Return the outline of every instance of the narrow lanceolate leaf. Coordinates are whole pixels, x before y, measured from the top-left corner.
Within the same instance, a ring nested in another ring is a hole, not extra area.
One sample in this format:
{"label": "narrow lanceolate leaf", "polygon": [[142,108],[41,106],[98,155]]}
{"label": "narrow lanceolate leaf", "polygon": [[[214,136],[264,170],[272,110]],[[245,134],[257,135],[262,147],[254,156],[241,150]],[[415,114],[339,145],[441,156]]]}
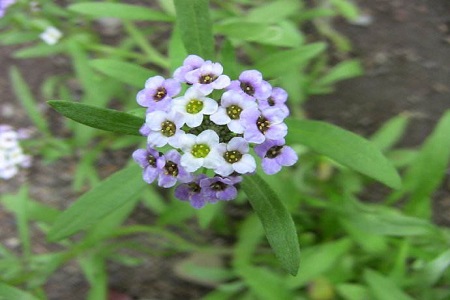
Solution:
{"label": "narrow lanceolate leaf", "polygon": [[111,59],[96,59],[89,62],[90,66],[96,70],[121,82],[126,83],[139,88],[143,88],[146,80],[150,77],[156,75],[156,73],[152,71],[135,64],[130,63]]}
{"label": "narrow lanceolate leaf", "polygon": [[180,31],[183,42],[186,49],[189,54],[196,54],[206,59],[212,59],[214,54],[214,40],[212,30],[212,23],[209,14],[209,0],[174,0],[176,11],[178,27]]}
{"label": "narrow lanceolate leaf", "polygon": [[294,276],[297,274],[300,261],[300,252],[296,228],[291,216],[287,209],[267,183],[263,179],[257,175],[245,177],[245,179],[241,184],[244,191],[247,195],[252,206],[260,219],[265,231],[268,241],[276,256],[280,262],[282,267]]}
{"label": "narrow lanceolate leaf", "polygon": [[28,293],[18,289],[12,286],[0,282],[0,300],[14,299],[27,300],[38,300],[38,298]]}
{"label": "narrow lanceolate leaf", "polygon": [[131,114],[110,109],[101,108],[94,106],[75,102],[59,100],[52,100],[47,102],[51,106],[57,111],[68,118],[85,125],[95,128],[113,132],[131,135],[140,135],[139,130],[144,123],[144,119],[143,119]]}
{"label": "narrow lanceolate leaf", "polygon": [[137,164],[127,168],[113,174],[91,190],[83,195],[70,207],[59,216],[48,234],[48,240],[53,241],[58,241],[90,226],[102,218],[119,209],[125,204],[139,196],[146,184],[141,178],[142,173]]}
{"label": "narrow lanceolate leaf", "polygon": [[379,300],[412,300],[412,298],[401,290],[390,278],[386,278],[381,274],[375,271],[369,270],[371,269],[366,269],[364,273],[364,278],[374,299]]}
{"label": "narrow lanceolate leaf", "polygon": [[145,7],[133,5],[116,3],[94,2],[87,3],[80,3],[74,4],[69,6],[69,10],[85,15],[95,17],[110,17],[117,18],[125,20],[136,20],[159,21],[172,21],[173,17],[169,16],[164,13]]}
{"label": "narrow lanceolate leaf", "polygon": [[286,139],[288,143],[297,143],[302,144],[321,154],[329,157],[337,162],[376,180],[392,188],[399,188],[401,185],[401,180],[396,170],[375,145],[363,138],[351,132],[330,124],[318,121],[289,119],[285,122],[289,125],[289,133]]}

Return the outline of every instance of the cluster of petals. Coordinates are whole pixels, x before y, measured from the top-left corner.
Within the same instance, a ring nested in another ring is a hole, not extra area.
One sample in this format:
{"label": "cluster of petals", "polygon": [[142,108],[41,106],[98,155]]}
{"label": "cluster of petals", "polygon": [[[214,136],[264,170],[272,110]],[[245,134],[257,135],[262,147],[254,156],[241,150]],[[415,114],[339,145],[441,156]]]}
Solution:
{"label": "cluster of petals", "polygon": [[31,157],[24,154],[22,149],[19,143],[19,140],[27,137],[26,133],[22,131],[15,131],[11,126],[7,125],[0,125],[0,179],[9,179],[15,176],[18,172],[20,167],[29,167],[31,163]]}
{"label": "cluster of petals", "polygon": [[285,144],[284,138],[288,130],[284,120],[290,113],[286,103],[288,95],[283,89],[271,86],[256,69],[243,71],[237,80],[230,80],[229,76],[225,75],[221,64],[204,59],[196,55],[189,55],[180,67],[175,70],[172,78],[167,79],[161,76],[155,76],[148,79],[143,90],[137,94],[137,103],[146,108],[146,120],[139,133],[147,137],[147,148],[134,151],[133,158],[143,168],[143,178],[148,184],[157,181],[159,186],[167,188],[175,186],[175,196],[181,200],[190,202],[193,207],[198,208],[202,207],[207,203],[232,200],[238,195],[236,186],[242,179],[242,175],[254,173],[257,169],[256,156],[261,157],[261,168],[268,174],[274,174],[280,171],[283,166],[291,166],[298,160],[294,150]]}

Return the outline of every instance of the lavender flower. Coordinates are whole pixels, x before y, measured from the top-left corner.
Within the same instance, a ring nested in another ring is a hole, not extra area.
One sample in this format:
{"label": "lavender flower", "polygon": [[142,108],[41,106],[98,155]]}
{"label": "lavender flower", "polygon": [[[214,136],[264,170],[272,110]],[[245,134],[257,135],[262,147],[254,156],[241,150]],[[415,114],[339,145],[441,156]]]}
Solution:
{"label": "lavender flower", "polygon": [[175,196],[179,199],[183,201],[189,201],[192,206],[197,209],[201,208],[208,202],[208,198],[205,195],[201,186],[201,181],[207,179],[207,175],[201,174],[197,176],[196,175],[195,179],[190,182],[181,184],[176,187],[175,192]]}
{"label": "lavender flower", "polygon": [[137,102],[142,106],[148,108],[146,112],[161,111],[165,111],[169,109],[170,102],[172,98],[178,94],[181,90],[181,86],[179,82],[173,79],[165,79],[161,76],[155,76],[148,79],[145,84],[145,88],[137,93]]}
{"label": "lavender flower", "polygon": [[271,175],[279,172],[282,166],[290,166],[294,165],[298,161],[298,157],[294,150],[290,147],[285,145],[285,139],[280,139],[278,140],[268,140],[261,145],[257,145],[254,149],[258,156],[262,158],[262,165],[263,171],[267,174]]}
{"label": "lavender flower", "polygon": [[215,123],[219,125],[227,125],[230,131],[240,134],[244,133],[244,127],[241,121],[241,113],[249,109],[257,107],[257,103],[254,101],[248,101],[242,94],[235,91],[231,90],[224,93],[221,98],[221,104],[215,113],[211,115],[210,119]]}
{"label": "lavender flower", "polygon": [[183,65],[175,70],[173,75],[174,79],[182,83],[194,84],[193,83],[186,80],[185,75],[189,72],[193,70],[195,70],[201,67],[205,61],[200,57],[196,55],[190,55],[184,60]]}
{"label": "lavender flower", "polygon": [[245,94],[256,99],[261,100],[267,99],[270,95],[272,87],[268,82],[263,80],[262,74],[258,71],[254,70],[247,70],[240,73],[239,80],[235,80],[231,82],[227,89],[230,90],[234,90]]}
{"label": "lavender flower", "polygon": [[0,0],[0,18],[3,17],[8,7],[16,2],[16,0]]}
{"label": "lavender flower", "polygon": [[255,171],[256,167],[256,163],[252,155],[248,154],[249,150],[249,146],[245,139],[240,137],[235,137],[230,140],[228,144],[222,143],[217,146],[217,150],[222,157],[222,162],[215,170],[216,173],[223,176],[227,176],[235,172],[242,174],[251,173]]}
{"label": "lavender flower", "polygon": [[169,150],[166,154],[162,156],[157,159],[157,168],[161,169],[158,179],[158,185],[162,187],[167,188],[171,187],[175,185],[177,181],[184,183],[188,182],[192,180],[193,175],[185,170],[180,164],[181,155],[175,150]]}
{"label": "lavender flower", "polygon": [[289,114],[289,110],[285,103],[286,103],[288,96],[287,92],[283,89],[278,87],[274,87],[276,88],[273,88],[270,96],[266,99],[262,100],[258,100],[259,107],[261,111],[274,107],[275,108],[280,108],[284,113],[284,114],[286,118]]}
{"label": "lavender flower", "polygon": [[185,134],[181,129],[185,122],[184,116],[180,113],[173,110],[169,112],[155,111],[147,114],[146,120],[145,127],[141,128],[141,133],[144,133],[147,137],[149,145],[153,147],[161,147],[168,144],[174,147],[178,147],[180,138]]}
{"label": "lavender flower", "polygon": [[283,121],[285,116],[284,111],[279,108],[271,108],[267,109],[262,112],[257,108],[251,108],[241,114],[241,118],[243,121],[243,125],[245,128],[244,134],[244,138],[249,142],[259,144],[263,143],[267,139],[275,139],[284,138],[287,133],[287,126]]}
{"label": "lavender flower", "polygon": [[157,166],[157,161],[160,156],[159,152],[147,145],[147,149],[138,149],[133,152],[132,156],[135,161],[143,168],[143,177],[144,181],[150,184],[158,177],[161,170]]}
{"label": "lavender flower", "polygon": [[235,186],[235,184],[241,181],[242,177],[236,176],[224,177],[216,176],[212,178],[206,178],[200,181],[200,185],[204,198],[208,199],[208,202],[213,203],[217,201],[227,201],[235,199],[237,195],[237,189]]}
{"label": "lavender flower", "polygon": [[186,73],[185,77],[188,83],[192,83],[194,88],[195,88],[205,95],[209,94],[215,89],[223,89],[227,87],[230,83],[230,78],[226,75],[222,75],[223,71],[222,65],[218,63],[214,63],[210,61],[205,61],[199,68]]}

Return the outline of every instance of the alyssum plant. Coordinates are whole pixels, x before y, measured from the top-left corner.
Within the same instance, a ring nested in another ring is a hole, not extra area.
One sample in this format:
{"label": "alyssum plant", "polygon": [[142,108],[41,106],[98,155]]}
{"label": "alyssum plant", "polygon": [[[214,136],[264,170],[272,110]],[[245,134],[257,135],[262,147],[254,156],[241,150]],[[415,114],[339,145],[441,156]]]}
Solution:
{"label": "alyssum plant", "polygon": [[145,116],[75,102],[55,100],[48,102],[52,107],[67,117],[89,126],[122,134],[147,136],[147,147],[129,154],[137,162],[114,174],[85,194],[57,218],[48,235],[50,241],[60,240],[86,228],[117,210],[131,199],[137,199],[148,184],[156,181],[159,186],[167,188],[175,186],[175,196],[184,201],[188,201],[196,208],[222,200],[230,200],[236,197],[239,185],[244,192],[263,225],[267,239],[283,268],[293,275],[297,274],[300,258],[298,237],[293,219],[282,201],[271,188],[258,174],[257,161],[261,161],[262,171],[268,174],[275,174],[284,166],[293,165],[297,160],[297,155],[289,145],[302,144],[317,152],[327,156],[339,163],[394,188],[400,187],[400,177],[395,169],[376,147],[361,137],[326,123],[289,117],[289,111],[286,105],[287,95],[283,89],[271,86],[257,70],[242,71],[237,79],[231,80],[224,71],[220,63],[214,62],[214,44],[208,12],[207,1],[175,1],[178,27],[182,30],[183,44],[190,56],[182,58],[184,62],[169,79],[159,76],[150,77],[145,84],[145,88],[137,94],[137,102],[146,108]]}

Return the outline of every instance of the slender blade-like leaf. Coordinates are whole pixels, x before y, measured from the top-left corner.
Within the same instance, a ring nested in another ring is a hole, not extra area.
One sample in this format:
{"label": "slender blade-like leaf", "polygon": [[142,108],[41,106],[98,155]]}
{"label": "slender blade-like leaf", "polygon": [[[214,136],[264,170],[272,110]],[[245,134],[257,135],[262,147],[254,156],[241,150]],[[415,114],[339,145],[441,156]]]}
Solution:
{"label": "slender blade-like leaf", "polygon": [[156,73],[152,71],[135,64],[130,63],[111,59],[96,59],[90,61],[89,65],[96,70],[104,74],[120,81],[131,85],[139,88],[143,88],[146,80],[150,77],[156,75]]}
{"label": "slender blade-like leaf", "polygon": [[145,7],[127,4],[116,3],[94,2],[87,3],[77,3],[69,6],[69,10],[82,14],[89,16],[98,17],[110,17],[117,18],[125,20],[137,20],[160,21],[172,21],[173,17],[169,16],[162,12],[153,10],[149,8]]}
{"label": "slender blade-like leaf", "polygon": [[183,42],[186,49],[189,54],[196,54],[206,59],[212,59],[214,52],[214,40],[212,30],[212,23],[209,14],[209,0],[174,0],[176,11],[178,27],[180,31]]}
{"label": "slender blade-like leaf", "polygon": [[286,139],[288,143],[298,143],[306,146],[317,152],[327,156],[339,163],[374,179],[392,188],[399,188],[401,185],[401,179],[393,165],[385,158],[377,147],[370,142],[355,134],[333,125],[318,121],[288,119],[286,122],[289,128],[289,133]]}
{"label": "slender blade-like leaf", "polygon": [[294,276],[297,274],[300,261],[300,252],[297,234],[295,225],[290,214],[284,205],[280,200],[275,193],[262,178],[256,175],[246,177],[241,185],[244,191],[247,195],[252,206],[260,219],[265,231],[268,241],[276,256],[280,262],[282,267]]}
{"label": "slender blade-like leaf", "polygon": [[56,100],[52,100],[47,102],[50,106],[63,115],[77,122],[95,128],[113,132],[131,135],[140,135],[139,130],[144,123],[143,119],[131,114],[110,109],[101,108],[94,106],[70,101]]}
{"label": "slender blade-like leaf", "polygon": [[134,165],[113,174],[91,190],[83,195],[70,207],[57,218],[48,235],[48,240],[53,241],[58,241],[90,226],[104,217],[120,208],[125,204],[139,196],[146,184],[141,178],[142,173],[137,165]]}
{"label": "slender blade-like leaf", "polygon": [[23,300],[38,300],[38,298],[34,296],[33,295],[18,289],[12,286],[0,282],[0,300],[18,299]]}
{"label": "slender blade-like leaf", "polygon": [[386,278],[381,274],[375,271],[369,270],[371,269],[366,269],[364,273],[364,278],[368,285],[371,293],[374,299],[379,300],[412,300],[412,298],[401,290],[390,278]]}

